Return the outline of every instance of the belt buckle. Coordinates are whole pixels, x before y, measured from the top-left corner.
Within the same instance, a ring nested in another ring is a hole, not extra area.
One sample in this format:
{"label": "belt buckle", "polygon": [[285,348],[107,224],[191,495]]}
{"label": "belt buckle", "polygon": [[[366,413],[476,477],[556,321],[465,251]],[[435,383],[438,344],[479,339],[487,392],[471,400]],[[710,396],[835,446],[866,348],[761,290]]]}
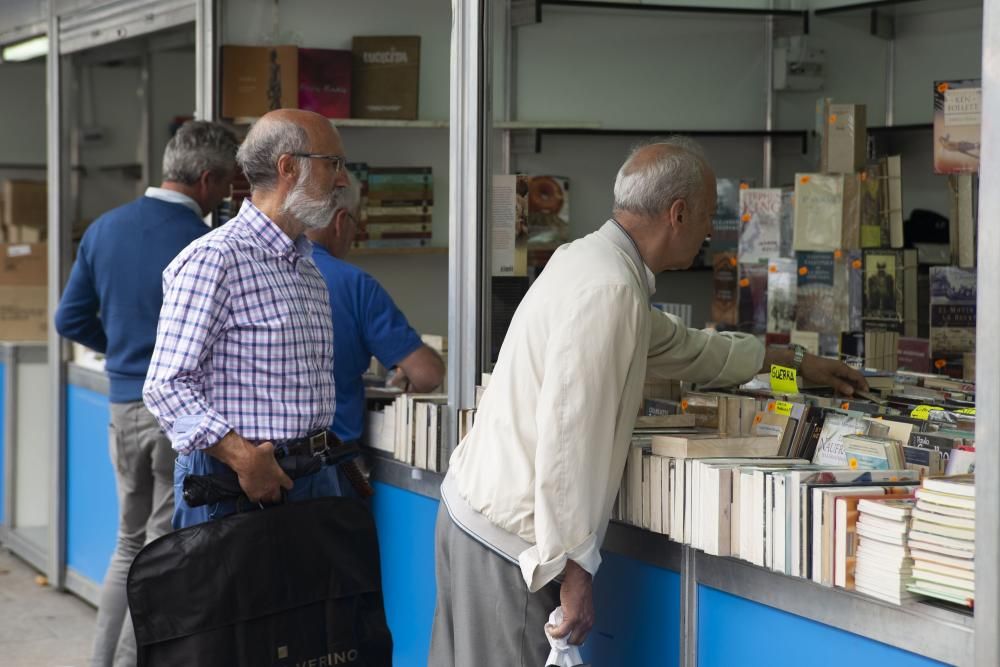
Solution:
{"label": "belt buckle", "polygon": [[308,443],[310,454],[314,455],[322,453],[327,450],[327,433],[325,430],[308,437]]}

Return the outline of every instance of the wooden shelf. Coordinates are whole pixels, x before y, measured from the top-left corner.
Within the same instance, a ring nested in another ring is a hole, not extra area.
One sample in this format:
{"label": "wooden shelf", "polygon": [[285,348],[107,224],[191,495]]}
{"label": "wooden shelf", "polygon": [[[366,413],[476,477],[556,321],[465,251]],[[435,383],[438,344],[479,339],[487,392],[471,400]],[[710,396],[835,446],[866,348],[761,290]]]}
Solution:
{"label": "wooden shelf", "polygon": [[384,255],[388,256],[409,255],[445,255],[449,252],[447,247],[433,246],[426,247],[404,248],[355,248],[351,249],[347,257],[349,259],[353,256],[375,256]]}

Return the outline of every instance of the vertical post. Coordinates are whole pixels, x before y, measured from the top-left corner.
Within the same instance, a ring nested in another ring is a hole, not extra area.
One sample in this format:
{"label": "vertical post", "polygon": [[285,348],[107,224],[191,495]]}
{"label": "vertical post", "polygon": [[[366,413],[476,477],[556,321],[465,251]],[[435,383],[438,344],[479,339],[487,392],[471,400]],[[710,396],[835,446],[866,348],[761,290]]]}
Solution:
{"label": "vertical post", "polygon": [[[765,20],[764,32],[765,52],[765,131],[772,132],[774,124],[774,16],[768,16]],[[763,141],[763,162],[762,175],[763,187],[771,188],[773,180],[773,143],[771,135],[766,135]]]}
{"label": "vertical post", "polygon": [[217,84],[216,63],[216,56],[219,37],[217,33],[221,28],[221,23],[218,19],[221,11],[221,2],[217,3],[216,0],[196,0],[195,41],[196,71],[196,102],[195,117],[199,120],[216,120],[217,116],[215,89]]}
{"label": "vertical post", "polygon": [[59,22],[54,3],[49,4],[49,49],[46,60],[47,110],[48,245],[48,360],[53,421],[50,462],[50,495],[48,555],[46,573],[50,585],[58,589],[63,587],[65,575],[65,536],[66,532],[65,491],[66,414],[65,405],[65,366],[63,362],[63,344],[54,327],[54,315],[60,296],[69,259],[69,234],[64,223],[65,213],[63,193],[65,180],[62,153],[65,131],[62,115]]}
{"label": "vertical post", "polygon": [[482,238],[483,155],[487,141],[483,131],[484,121],[489,118],[489,110],[483,102],[485,64],[488,52],[488,22],[484,0],[453,0],[450,82],[450,153],[449,178],[451,185],[449,199],[449,280],[448,371],[449,441],[452,449],[457,445],[458,410],[474,407],[476,377],[479,367],[479,331],[483,265]]}
{"label": "vertical post", "polygon": [[680,667],[697,667],[698,663],[697,649],[698,643],[698,589],[697,566],[697,550],[687,545],[682,545],[681,560],[681,598]]}
{"label": "vertical post", "polygon": [[885,126],[892,127],[894,123],[895,89],[895,37],[894,33],[887,43],[885,88],[886,88],[885,94],[886,98],[885,103]]}
{"label": "vertical post", "polygon": [[976,519],[975,541],[977,570],[976,575],[975,658],[976,665],[1000,665],[1000,635],[997,631],[997,619],[1000,612],[1000,483],[1000,452],[996,446],[1000,436],[1000,340],[996,333],[1000,328],[1000,288],[991,270],[1000,254],[1000,230],[992,222],[1000,213],[1000,119],[996,116],[1000,110],[1000,0],[984,0],[983,36],[981,137],[982,141],[979,200],[978,288],[976,358],[977,406],[985,407],[982,414],[977,413],[976,440],[984,445],[977,450]]}

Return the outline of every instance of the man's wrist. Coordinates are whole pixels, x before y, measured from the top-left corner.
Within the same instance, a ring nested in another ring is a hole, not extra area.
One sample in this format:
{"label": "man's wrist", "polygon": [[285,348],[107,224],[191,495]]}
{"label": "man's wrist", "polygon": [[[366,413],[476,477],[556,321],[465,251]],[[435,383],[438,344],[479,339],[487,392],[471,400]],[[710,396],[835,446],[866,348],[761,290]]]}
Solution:
{"label": "man's wrist", "polygon": [[797,373],[801,373],[803,364],[807,355],[806,349],[802,346],[797,344],[793,344],[788,347],[792,353],[791,367],[795,369]]}
{"label": "man's wrist", "polygon": [[230,430],[221,440],[211,447],[205,449],[205,452],[217,459],[238,473],[242,471],[250,457],[252,445],[233,430]]}

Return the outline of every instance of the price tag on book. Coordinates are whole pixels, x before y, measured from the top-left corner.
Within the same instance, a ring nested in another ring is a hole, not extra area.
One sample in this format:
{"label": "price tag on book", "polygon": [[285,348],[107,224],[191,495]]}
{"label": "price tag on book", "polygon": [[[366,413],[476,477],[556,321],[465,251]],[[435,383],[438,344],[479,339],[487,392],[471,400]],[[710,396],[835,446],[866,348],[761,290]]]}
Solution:
{"label": "price tag on book", "polygon": [[796,378],[796,370],[792,368],[781,366],[776,364],[772,364],[770,370],[770,382],[771,388],[774,393],[785,394],[798,394],[798,388]]}
{"label": "price tag on book", "polygon": [[976,408],[964,408],[956,411],[958,414],[974,416],[976,415]]}
{"label": "price tag on book", "polygon": [[944,408],[926,405],[919,405],[913,409],[910,416],[916,419],[928,420],[930,412],[935,411],[944,411]]}
{"label": "price tag on book", "polygon": [[774,412],[779,415],[786,416],[791,416],[793,405],[792,403],[783,401],[775,401]]}

